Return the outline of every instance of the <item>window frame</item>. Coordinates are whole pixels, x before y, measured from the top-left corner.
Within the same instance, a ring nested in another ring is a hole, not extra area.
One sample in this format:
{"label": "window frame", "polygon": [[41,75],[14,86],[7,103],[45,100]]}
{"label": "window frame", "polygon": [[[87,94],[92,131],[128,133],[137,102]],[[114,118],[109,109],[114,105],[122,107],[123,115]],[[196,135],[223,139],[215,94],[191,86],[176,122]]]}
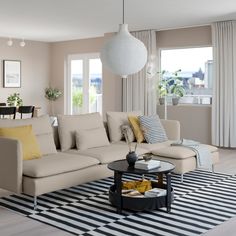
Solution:
{"label": "window frame", "polygon": [[[181,46],[159,47],[157,49],[158,65],[158,69],[160,70],[157,71],[161,71],[162,70],[161,65],[161,51],[164,50],[170,50],[181,49],[185,49],[198,48],[211,47],[212,49],[212,59],[214,64],[214,56],[213,45],[211,44],[203,44],[201,45],[190,45],[184,46],[184,45],[182,46],[181,44]],[[187,105],[192,106],[197,105],[206,105],[210,106],[213,104],[201,104],[189,103],[187,103],[183,105]],[[158,76],[158,80],[157,82],[159,85],[160,76]],[[159,94],[158,95],[159,97]]]}
{"label": "window frame", "polygon": [[[76,60],[82,60],[83,62],[83,91],[87,91],[88,92],[84,93],[83,100],[83,113],[89,113],[89,87],[90,83],[89,79],[89,60],[92,59],[100,59],[100,53],[82,53],[80,54],[71,54],[67,56],[66,63],[65,84],[64,83],[66,93],[65,94],[65,98],[64,103],[65,107],[65,111],[64,113],[68,115],[72,115],[73,114],[72,99],[72,89],[71,70],[71,61]],[[103,93],[103,88],[102,90],[102,95]]]}

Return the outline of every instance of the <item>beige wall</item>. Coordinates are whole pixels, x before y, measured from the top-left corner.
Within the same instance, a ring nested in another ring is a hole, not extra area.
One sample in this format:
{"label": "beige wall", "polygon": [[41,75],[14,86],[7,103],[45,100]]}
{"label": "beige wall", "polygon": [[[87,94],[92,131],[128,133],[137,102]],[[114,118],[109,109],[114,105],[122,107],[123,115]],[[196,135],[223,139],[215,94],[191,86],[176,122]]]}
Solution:
{"label": "beige wall", "polygon": [[195,27],[178,29],[168,30],[158,31],[157,34],[157,47],[158,49],[165,48],[172,48],[198,46],[207,46],[212,45],[211,30],[211,26],[201,26],[199,27]]}
{"label": "beige wall", "polygon": [[[8,96],[15,92],[19,92],[22,98],[25,105],[33,105],[38,106],[42,108],[39,114],[44,114],[48,112],[48,101],[44,97],[44,91],[47,86],[49,86],[50,72],[50,46],[48,43],[44,43],[31,41],[26,41],[26,46],[23,48],[19,46],[19,41],[13,39],[14,43],[12,47],[7,46],[6,41],[7,43],[7,38],[0,38],[0,64],[1,62],[0,71],[0,102],[6,102]],[[3,88],[3,82],[2,61],[7,59],[12,60],[21,60],[21,88]]]}
{"label": "beige wall", "polygon": [[[174,120],[179,120],[181,125],[181,138],[190,139],[197,140],[195,141],[200,141],[202,143],[211,144],[211,106],[207,105],[179,105],[175,106],[168,106],[167,111],[167,119]],[[161,118],[164,118],[164,106],[162,105],[158,105],[157,108],[157,112]]]}
{"label": "beige wall", "polygon": [[[60,89],[64,92],[65,97],[66,95],[64,81],[66,74],[66,64],[68,55],[76,54],[91,53],[99,53],[101,48],[103,44],[112,34],[106,34],[105,37],[101,37],[89,39],[85,39],[54,43],[52,43],[52,51],[51,60],[52,76],[51,85]],[[121,106],[122,84],[122,80],[118,77],[109,72],[107,69],[103,68],[103,115],[107,111],[120,111],[122,107]],[[65,114],[64,103],[64,99],[60,98],[59,100],[55,102],[54,111],[57,114]]]}

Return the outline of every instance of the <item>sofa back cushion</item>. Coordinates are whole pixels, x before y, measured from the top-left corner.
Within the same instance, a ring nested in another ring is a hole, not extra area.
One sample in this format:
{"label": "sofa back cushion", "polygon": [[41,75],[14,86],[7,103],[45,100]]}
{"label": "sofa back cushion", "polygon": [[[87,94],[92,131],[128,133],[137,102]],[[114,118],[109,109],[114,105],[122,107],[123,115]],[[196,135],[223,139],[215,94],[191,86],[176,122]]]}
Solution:
{"label": "sofa back cushion", "polygon": [[53,134],[52,128],[50,122],[49,117],[48,115],[44,115],[44,116],[27,119],[17,119],[13,120],[9,119],[0,119],[0,128],[24,126],[31,125],[37,141],[39,145],[40,149],[42,155],[47,155],[55,153],[57,153],[57,151],[54,143]]}
{"label": "sofa back cushion", "polygon": [[76,131],[76,146],[78,150],[85,150],[91,148],[106,146],[110,145],[106,132],[105,128],[103,126],[102,128],[98,128],[86,130],[80,130]]}
{"label": "sofa back cushion", "polygon": [[141,111],[136,111],[132,112],[107,112],[107,121],[109,133],[109,137],[111,142],[117,142],[123,139],[123,137],[121,127],[123,125],[129,125],[128,116],[139,116],[141,115]]}
{"label": "sofa back cushion", "polygon": [[74,115],[58,115],[58,130],[60,142],[61,150],[64,151],[68,150],[72,148],[75,148],[76,144],[75,139],[75,134],[77,130],[84,130],[100,128],[104,128],[104,127],[101,115],[98,113],[88,113],[90,114]]}

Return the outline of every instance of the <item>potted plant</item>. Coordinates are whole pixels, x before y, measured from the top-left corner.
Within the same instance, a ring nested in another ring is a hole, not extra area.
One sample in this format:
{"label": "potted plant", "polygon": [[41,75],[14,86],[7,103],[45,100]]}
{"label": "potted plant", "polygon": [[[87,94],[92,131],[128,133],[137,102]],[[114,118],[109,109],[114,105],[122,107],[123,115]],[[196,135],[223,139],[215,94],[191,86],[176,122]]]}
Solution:
{"label": "potted plant", "polygon": [[165,101],[165,97],[167,96],[168,92],[168,80],[161,79],[158,86],[159,96],[159,101],[160,105],[164,105]]}
{"label": "potted plant", "polygon": [[18,93],[15,93],[11,94],[9,97],[8,95],[7,102],[8,106],[14,106],[18,107],[16,106],[21,106],[23,105],[23,101],[20,97],[20,94]]}
{"label": "potted plant", "polygon": [[59,89],[55,88],[48,87],[50,88],[46,88],[45,91],[45,97],[50,101],[56,101],[62,94],[62,93]]}
{"label": "potted plant", "polygon": [[53,106],[52,102],[56,101],[62,94],[62,93],[59,89],[55,88],[54,88],[48,87],[50,88],[46,88],[45,91],[45,97],[50,101],[51,107],[52,115],[54,115]]}
{"label": "potted plant", "polygon": [[172,77],[173,84],[171,85],[170,86],[170,93],[173,94],[172,103],[174,105],[178,105],[179,99],[179,98],[184,96],[185,93],[185,89],[184,89],[182,80],[178,77],[178,72],[181,70],[177,70],[179,71],[174,72],[174,77]]}
{"label": "potted plant", "polygon": [[129,149],[129,153],[126,155],[126,159],[130,167],[132,167],[136,164],[135,163],[138,159],[138,157],[136,153],[137,146],[137,142],[134,149],[134,151],[132,151],[132,141],[130,139],[131,134],[129,134],[133,132],[131,128],[130,129],[129,125],[124,125],[120,127],[122,128],[121,129],[122,133],[124,136]]}

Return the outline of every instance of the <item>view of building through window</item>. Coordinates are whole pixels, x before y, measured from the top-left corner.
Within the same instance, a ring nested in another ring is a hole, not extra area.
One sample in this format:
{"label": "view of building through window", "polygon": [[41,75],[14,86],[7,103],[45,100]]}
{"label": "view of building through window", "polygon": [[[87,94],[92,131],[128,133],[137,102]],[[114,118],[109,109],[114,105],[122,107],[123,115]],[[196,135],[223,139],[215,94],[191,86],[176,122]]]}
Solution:
{"label": "view of building through window", "polygon": [[161,71],[166,71],[163,75],[163,79],[170,79],[176,71],[179,71],[176,76],[178,77],[185,91],[185,95],[180,99],[180,103],[206,104],[211,104],[213,78],[212,73],[212,47],[202,47],[200,48],[171,49],[161,50]]}

